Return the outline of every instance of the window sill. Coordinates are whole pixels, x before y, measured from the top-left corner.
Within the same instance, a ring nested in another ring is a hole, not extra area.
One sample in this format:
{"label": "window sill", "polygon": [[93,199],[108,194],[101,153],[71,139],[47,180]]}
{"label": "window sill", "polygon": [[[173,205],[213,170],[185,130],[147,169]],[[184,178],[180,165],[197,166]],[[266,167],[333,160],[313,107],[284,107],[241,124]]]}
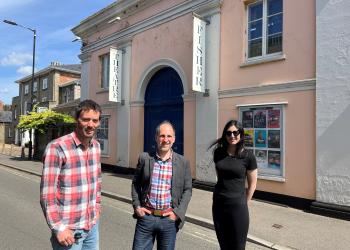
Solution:
{"label": "window sill", "polygon": [[280,176],[281,177],[276,176],[260,175],[258,175],[258,179],[267,180],[279,182],[285,182],[285,178]]}
{"label": "window sill", "polygon": [[102,154],[101,152],[101,158],[109,158],[111,157],[107,154]]}
{"label": "window sill", "polygon": [[240,65],[241,68],[249,66],[257,65],[266,63],[278,61],[285,60],[286,58],[285,54],[277,54],[275,55],[266,56],[256,59],[249,59],[245,61],[245,62]]}
{"label": "window sill", "polygon": [[106,93],[109,92],[109,89],[98,89],[100,90],[96,91],[96,94]]}

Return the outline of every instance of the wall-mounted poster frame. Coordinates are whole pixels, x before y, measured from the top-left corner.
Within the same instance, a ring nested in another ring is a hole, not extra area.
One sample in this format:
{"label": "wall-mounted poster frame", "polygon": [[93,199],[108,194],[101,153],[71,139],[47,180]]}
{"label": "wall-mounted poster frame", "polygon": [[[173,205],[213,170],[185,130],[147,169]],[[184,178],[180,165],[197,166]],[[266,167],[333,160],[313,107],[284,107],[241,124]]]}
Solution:
{"label": "wall-mounted poster frame", "polygon": [[255,155],[258,167],[258,177],[261,179],[265,179],[279,181],[285,181],[284,140],[284,108],[286,103],[276,103],[272,104],[260,104],[238,105],[239,111],[239,119],[243,126],[245,131],[245,147]]}

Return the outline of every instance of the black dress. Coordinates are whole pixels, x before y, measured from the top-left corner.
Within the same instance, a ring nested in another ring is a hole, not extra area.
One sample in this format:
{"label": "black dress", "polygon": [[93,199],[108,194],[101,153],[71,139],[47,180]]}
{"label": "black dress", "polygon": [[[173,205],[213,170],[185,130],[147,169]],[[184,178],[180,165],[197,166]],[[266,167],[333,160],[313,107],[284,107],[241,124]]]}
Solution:
{"label": "black dress", "polygon": [[249,151],[244,151],[241,157],[230,156],[225,150],[219,148],[214,151],[214,160],[217,172],[218,180],[215,186],[213,197],[213,205],[212,209],[213,215],[213,219],[216,233],[221,249],[226,250],[226,249],[235,250],[245,249],[246,242],[249,225],[249,215],[246,197],[245,182],[247,174],[247,170],[253,170],[257,168],[255,156]]}

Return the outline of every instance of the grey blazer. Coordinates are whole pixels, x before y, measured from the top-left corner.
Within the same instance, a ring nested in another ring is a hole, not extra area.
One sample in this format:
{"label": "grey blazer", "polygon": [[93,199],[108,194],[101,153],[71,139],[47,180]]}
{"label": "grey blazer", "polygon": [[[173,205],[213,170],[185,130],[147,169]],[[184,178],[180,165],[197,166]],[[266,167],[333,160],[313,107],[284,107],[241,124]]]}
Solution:
{"label": "grey blazer", "polygon": [[[179,217],[178,226],[181,229],[183,225],[185,220],[185,214],[190,200],[192,195],[192,182],[191,171],[189,163],[183,156],[173,152],[172,165],[172,185],[171,189],[172,203],[171,205],[175,214]],[[150,190],[151,178],[156,157],[155,152],[150,154],[150,153],[145,152],[140,154],[138,161],[134,178],[133,178],[131,191],[132,199],[132,204],[134,208],[144,205],[146,201],[147,195]]]}

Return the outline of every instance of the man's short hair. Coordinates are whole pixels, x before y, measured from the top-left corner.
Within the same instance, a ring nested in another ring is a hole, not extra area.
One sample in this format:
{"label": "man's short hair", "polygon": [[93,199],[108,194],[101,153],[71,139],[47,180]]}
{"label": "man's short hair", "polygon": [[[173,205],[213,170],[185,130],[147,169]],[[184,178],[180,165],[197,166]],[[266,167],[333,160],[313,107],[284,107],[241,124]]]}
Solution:
{"label": "man's short hair", "polygon": [[154,135],[158,136],[160,132],[160,127],[165,124],[167,124],[171,126],[173,130],[174,134],[175,137],[175,129],[173,125],[170,121],[166,120],[162,121],[156,128],[156,134]]}
{"label": "man's short hair", "polygon": [[100,119],[101,119],[102,110],[99,104],[98,105],[95,101],[88,99],[78,103],[80,104],[76,107],[75,114],[75,118],[77,119],[79,118],[82,111],[94,110],[95,112],[99,112],[100,114],[99,120]]}

